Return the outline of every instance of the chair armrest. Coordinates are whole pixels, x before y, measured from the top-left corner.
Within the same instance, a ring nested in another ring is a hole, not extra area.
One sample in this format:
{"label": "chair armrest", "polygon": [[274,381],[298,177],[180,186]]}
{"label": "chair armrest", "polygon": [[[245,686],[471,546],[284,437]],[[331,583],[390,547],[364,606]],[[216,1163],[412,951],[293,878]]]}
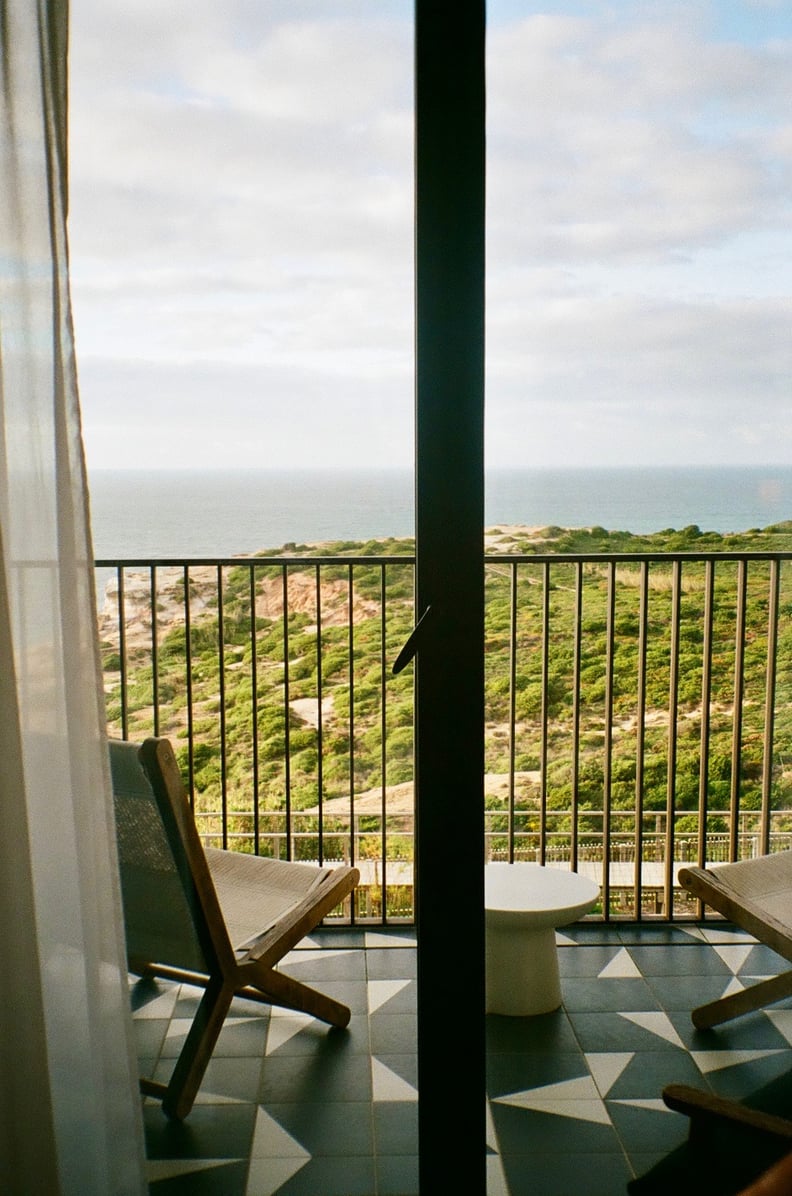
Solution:
{"label": "chair armrest", "polygon": [[686,1085],[674,1084],[666,1086],[662,1094],[664,1102],[670,1109],[680,1112],[694,1120],[728,1121],[734,1124],[779,1138],[792,1139],[792,1121],[773,1114],[750,1108],[738,1102],[717,1096]]}

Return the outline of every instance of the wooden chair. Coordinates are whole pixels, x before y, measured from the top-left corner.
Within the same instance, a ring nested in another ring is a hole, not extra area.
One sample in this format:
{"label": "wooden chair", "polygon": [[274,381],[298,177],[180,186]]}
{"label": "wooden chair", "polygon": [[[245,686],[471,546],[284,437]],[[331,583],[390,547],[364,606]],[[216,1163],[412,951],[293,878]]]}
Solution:
{"label": "wooden chair", "polygon": [[[666,1106],[690,1118],[689,1140],[685,1147],[628,1188],[629,1192],[649,1196],[673,1190],[681,1182],[697,1192],[739,1193],[792,1150],[792,1117],[778,1115],[777,1108],[792,1113],[789,1076],[782,1077],[745,1101],[730,1100],[687,1085],[671,1084],[662,1089]],[[792,962],[792,850],[709,868],[686,868],[679,871],[680,886]],[[696,1028],[705,1030],[792,995],[792,970],[694,1009],[691,1017]]]}
{"label": "wooden chair", "polygon": [[109,743],[129,970],[135,975],[160,977],[202,986],[205,991],[168,1085],[142,1078],[141,1092],[161,1098],[165,1114],[182,1120],[190,1111],[234,995],[309,1013],[333,1026],[346,1027],[351,1016],[348,1007],[274,969],[283,956],[351,892],[360,879],[354,866],[320,867],[202,847],[172,748],[166,739],[149,739],[139,746],[118,740]]}
{"label": "wooden chair", "polygon": [[[792,962],[792,849],[756,858],[708,868],[686,868],[679,871],[679,884],[684,888],[788,960]],[[700,1029],[709,1028],[792,995],[792,969],[743,990],[697,1008],[692,1013],[693,1024]]]}
{"label": "wooden chair", "polygon": [[[787,1073],[740,1102],[682,1084],[668,1085],[662,1093],[666,1106],[689,1117],[688,1140],[660,1160],[645,1174],[629,1182],[627,1189],[631,1196],[667,1196],[671,1192],[694,1193],[698,1196],[746,1196],[761,1176],[767,1176],[783,1160],[788,1159],[792,1150],[792,1122],[773,1110],[790,1108],[790,1077]],[[767,1196],[772,1192],[788,1196],[790,1187],[767,1188]]]}

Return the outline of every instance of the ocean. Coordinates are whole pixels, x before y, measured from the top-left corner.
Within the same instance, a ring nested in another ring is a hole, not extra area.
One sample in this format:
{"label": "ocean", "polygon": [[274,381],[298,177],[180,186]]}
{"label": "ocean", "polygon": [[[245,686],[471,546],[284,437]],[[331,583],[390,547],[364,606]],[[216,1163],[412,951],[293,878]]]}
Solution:
{"label": "ocean", "polygon": [[[411,471],[250,471],[93,471],[89,476],[95,557],[102,559],[216,557],[329,540],[356,540],[413,534],[413,484]],[[490,470],[486,478],[485,526],[513,525],[577,527],[599,525],[607,529],[644,533],[696,524],[704,531],[743,531],[792,519],[792,467],[755,467]]]}

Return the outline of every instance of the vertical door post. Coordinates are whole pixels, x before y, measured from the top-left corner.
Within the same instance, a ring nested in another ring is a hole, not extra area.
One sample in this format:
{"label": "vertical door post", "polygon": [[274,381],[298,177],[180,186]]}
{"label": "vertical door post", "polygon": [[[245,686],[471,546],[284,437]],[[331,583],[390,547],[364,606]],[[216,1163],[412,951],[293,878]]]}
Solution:
{"label": "vertical door post", "polygon": [[483,705],[484,349],[485,10],[483,0],[416,0],[416,594],[418,615],[431,608],[417,658],[416,721],[418,1000],[420,1190],[428,1196],[442,1192],[485,1193],[485,1150]]}

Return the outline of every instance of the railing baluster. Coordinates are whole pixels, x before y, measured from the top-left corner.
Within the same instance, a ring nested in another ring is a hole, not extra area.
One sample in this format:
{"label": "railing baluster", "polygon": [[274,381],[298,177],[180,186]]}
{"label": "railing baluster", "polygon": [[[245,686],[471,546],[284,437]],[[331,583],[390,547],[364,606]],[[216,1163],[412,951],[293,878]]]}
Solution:
{"label": "railing baluster", "polygon": [[[355,671],[354,596],[354,566],[350,563],[347,568],[348,622],[347,635],[349,706],[348,724],[349,734],[349,794],[350,798],[349,863],[354,865],[357,858],[355,827],[356,820],[355,805],[356,780],[355,775]],[[356,901],[354,893],[350,898],[350,917],[353,925],[356,919]]]}
{"label": "railing baluster", "polygon": [[739,832],[742,746],[742,705],[744,681],[745,631],[747,579],[747,560],[738,561],[737,603],[735,636],[733,704],[731,768],[730,787],[730,824],[729,857],[733,862],[739,858]]}
{"label": "railing baluster", "polygon": [[[283,653],[283,705],[285,754],[284,759],[285,815],[286,859],[293,860],[293,837],[291,798],[291,747],[290,732],[291,728],[290,711],[290,668],[289,621],[288,566],[284,564],[281,569],[282,587],[282,631]],[[277,857],[281,856],[278,850]]]}
{"label": "railing baluster", "polygon": [[323,756],[324,748],[323,705],[323,669],[322,604],[321,567],[318,563],[315,567],[316,633],[317,697],[317,779],[319,821],[318,844],[318,864],[324,864],[324,766]]}
{"label": "railing baluster", "polygon": [[120,563],[117,567],[118,591],[119,646],[120,672],[121,720],[121,729],[122,739],[129,740],[128,685],[127,655],[126,646],[125,582],[125,570]]}
{"label": "railing baluster", "polygon": [[[715,565],[714,561],[708,560],[705,565],[705,579],[703,623],[700,748],[699,769],[697,865],[703,866],[707,858],[709,803],[709,775],[712,681],[713,635]],[[698,916],[703,916],[704,904],[698,901]]]}
{"label": "railing baluster", "polygon": [[250,643],[251,651],[251,711],[252,757],[253,823],[254,854],[260,854],[259,789],[259,743],[258,710],[258,644],[256,606],[256,567],[252,563],[249,568]]}
{"label": "railing baluster", "polygon": [[602,839],[603,847],[603,870],[602,893],[603,913],[606,921],[610,919],[611,828],[613,736],[613,703],[615,639],[615,562],[611,561],[608,566],[607,585],[606,639],[605,720],[605,733],[603,771]]}
{"label": "railing baluster", "polygon": [[382,833],[381,838],[382,868],[381,887],[382,891],[381,914],[382,925],[387,922],[388,847],[387,804],[387,713],[385,679],[387,674],[387,638],[386,583],[386,567],[383,563],[380,567],[380,613],[381,617],[380,634],[380,738],[381,756],[380,760],[381,780],[381,817]]}
{"label": "railing baluster", "polygon": [[150,568],[150,607],[151,641],[152,681],[152,698],[153,732],[155,737],[159,736],[160,721],[159,716],[159,688],[158,665],[158,629],[157,606],[157,566],[153,563]]}
{"label": "railing baluster", "polygon": [[218,564],[216,572],[216,584],[218,617],[217,626],[219,695],[220,709],[221,802],[222,844],[224,849],[228,847],[228,804],[227,781],[227,749],[225,687],[225,632],[223,566]]}
{"label": "railing baluster", "polygon": [[579,808],[580,732],[581,708],[580,698],[582,617],[583,605],[583,564],[580,560],[576,565],[575,576],[576,580],[575,597],[573,691],[572,764],[572,813],[571,868],[577,872],[579,860]]}
{"label": "railing baluster", "polygon": [[667,918],[673,921],[673,891],[676,802],[676,774],[678,727],[680,623],[682,579],[682,561],[675,558],[672,567],[672,611],[670,635],[668,738],[667,749],[667,789],[664,868],[665,866],[664,898]]}
{"label": "railing baluster", "polygon": [[646,680],[648,621],[649,561],[642,561],[640,565],[637,694],[636,724],[635,826],[634,831],[635,852],[634,871],[634,916],[640,921],[643,913],[643,827],[644,805],[645,738],[646,702]]}
{"label": "railing baluster", "polygon": [[515,846],[515,767],[516,745],[516,702],[517,680],[517,563],[513,562],[509,565],[510,573],[510,637],[509,660],[509,760],[508,793],[508,858],[510,862],[514,860]]}
{"label": "railing baluster", "polygon": [[193,694],[192,657],[191,592],[191,578],[189,566],[185,563],[183,571],[185,634],[185,660],[188,743],[188,792],[191,808],[195,807],[194,744],[194,717]]}
{"label": "railing baluster", "polygon": [[776,688],[780,583],[779,560],[772,560],[770,564],[765,701],[765,709],[763,743],[761,819],[760,830],[760,853],[767,854],[770,850],[770,823],[772,799]]}
{"label": "railing baluster", "polygon": [[544,865],[546,860],[547,819],[548,797],[548,778],[549,708],[548,694],[549,666],[550,598],[550,562],[544,562],[542,569],[542,680],[540,744],[540,843],[539,862]]}

